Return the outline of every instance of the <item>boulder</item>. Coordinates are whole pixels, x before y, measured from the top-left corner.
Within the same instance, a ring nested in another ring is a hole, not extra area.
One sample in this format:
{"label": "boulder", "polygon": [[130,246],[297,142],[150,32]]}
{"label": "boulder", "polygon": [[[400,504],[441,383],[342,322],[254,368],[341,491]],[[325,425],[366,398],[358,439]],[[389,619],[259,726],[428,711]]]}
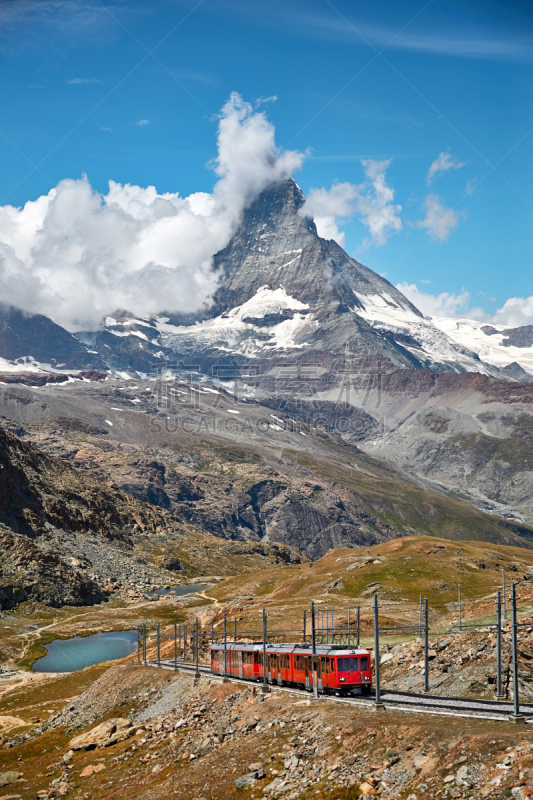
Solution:
{"label": "boulder", "polygon": [[235,784],[237,788],[243,788],[250,785],[254,784],[257,778],[257,772],[254,772],[244,775],[235,780]]}
{"label": "boulder", "polygon": [[129,720],[124,718],[114,718],[100,724],[86,733],[81,734],[73,738],[69,743],[69,747],[73,750],[86,750],[93,749],[97,747],[106,747],[128,738],[134,734],[134,730]]}
{"label": "boulder", "polygon": [[10,770],[12,771],[8,771],[0,773],[0,786],[6,786],[17,781],[21,777],[21,773],[15,770]]}

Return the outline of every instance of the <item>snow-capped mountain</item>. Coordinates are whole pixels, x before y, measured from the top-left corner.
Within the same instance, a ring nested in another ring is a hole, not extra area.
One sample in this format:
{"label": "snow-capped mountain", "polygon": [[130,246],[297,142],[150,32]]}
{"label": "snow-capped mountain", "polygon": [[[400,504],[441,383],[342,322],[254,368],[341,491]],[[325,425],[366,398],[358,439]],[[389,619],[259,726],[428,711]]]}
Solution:
{"label": "snow-capped mountain", "polygon": [[488,364],[498,368],[511,377],[521,380],[533,377],[533,326],[529,325],[510,329],[502,325],[491,325],[471,319],[460,319],[438,318],[431,318],[432,323],[441,331],[457,344],[465,346],[477,354],[481,360]]}
{"label": "snow-capped mountain", "polygon": [[[37,369],[64,366],[75,370],[104,365],[117,374],[150,373],[172,362],[195,364],[200,372],[211,373],[216,364],[234,360],[255,364],[265,375],[276,364],[294,361],[316,364],[332,384],[349,359],[352,368],[384,372],[395,370],[428,368],[438,372],[475,372],[521,380],[533,371],[533,334],[523,329],[490,328],[469,320],[428,319],[391,283],[348,255],[335,241],[320,238],[313,220],[303,215],[304,195],[293,179],[264,190],[244,213],[242,222],[227,247],[214,257],[214,267],[220,283],[211,306],[200,313],[186,315],[173,313],[141,319],[124,310],[109,316],[98,331],[80,332],[73,336],[48,320],[51,335],[45,334],[41,316],[19,314],[36,331],[27,333],[22,345],[14,350],[6,333],[0,343],[1,371],[16,370],[33,358]],[[66,358],[54,352],[57,343],[72,350]]]}

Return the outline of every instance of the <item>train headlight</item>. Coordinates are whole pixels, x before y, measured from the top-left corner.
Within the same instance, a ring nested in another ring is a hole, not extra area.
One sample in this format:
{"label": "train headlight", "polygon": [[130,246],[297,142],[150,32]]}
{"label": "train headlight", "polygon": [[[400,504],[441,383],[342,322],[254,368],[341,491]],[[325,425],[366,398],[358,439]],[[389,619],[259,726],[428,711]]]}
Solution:
{"label": "train headlight", "polygon": [[341,677],[340,680],[341,682],[347,680],[343,677]]}

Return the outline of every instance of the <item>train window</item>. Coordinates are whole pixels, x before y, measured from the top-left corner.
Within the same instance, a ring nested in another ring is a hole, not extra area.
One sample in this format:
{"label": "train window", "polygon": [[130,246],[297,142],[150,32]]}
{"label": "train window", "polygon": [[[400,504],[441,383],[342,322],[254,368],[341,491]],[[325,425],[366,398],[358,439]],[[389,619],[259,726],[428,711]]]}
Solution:
{"label": "train window", "polygon": [[331,673],[331,660],[328,656],[326,659],[326,673]]}
{"label": "train window", "polygon": [[361,666],[361,670],[363,671],[367,671],[370,669],[368,656],[361,656],[360,660]]}
{"label": "train window", "polygon": [[296,670],[303,670],[303,659],[301,655],[296,655],[295,658],[294,665]]}
{"label": "train window", "polygon": [[213,650],[211,652],[211,656],[212,660],[219,661],[219,651]]}
{"label": "train window", "polygon": [[341,657],[337,659],[337,668],[339,672],[346,672],[359,671],[359,659],[356,657]]}

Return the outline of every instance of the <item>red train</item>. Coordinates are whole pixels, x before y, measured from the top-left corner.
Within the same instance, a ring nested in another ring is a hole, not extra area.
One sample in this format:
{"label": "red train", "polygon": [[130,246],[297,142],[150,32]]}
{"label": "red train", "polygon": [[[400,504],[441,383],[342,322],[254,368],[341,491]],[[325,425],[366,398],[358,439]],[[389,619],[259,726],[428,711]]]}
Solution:
{"label": "red train", "polygon": [[[369,652],[365,650],[326,645],[316,645],[316,655],[312,655],[311,646],[292,644],[271,644],[266,647],[267,671],[267,681],[272,684],[294,686],[312,690],[316,679],[319,692],[339,694],[369,694],[372,683],[371,663]],[[263,645],[259,643],[231,643],[226,644],[226,666],[224,670],[224,644],[211,644],[211,671],[216,674],[232,676],[255,681],[263,682]]]}

